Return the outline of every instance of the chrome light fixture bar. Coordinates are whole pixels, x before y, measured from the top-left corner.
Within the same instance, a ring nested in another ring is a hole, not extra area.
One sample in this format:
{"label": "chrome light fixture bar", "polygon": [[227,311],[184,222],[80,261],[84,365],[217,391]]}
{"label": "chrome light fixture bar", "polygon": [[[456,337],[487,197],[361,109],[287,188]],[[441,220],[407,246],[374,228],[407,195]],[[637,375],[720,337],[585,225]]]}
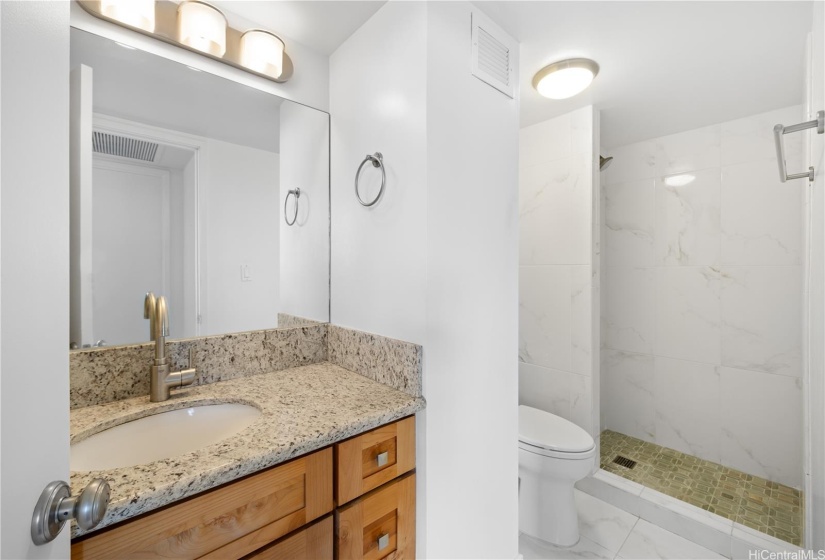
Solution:
{"label": "chrome light fixture bar", "polygon": [[[267,31],[255,29],[242,32],[227,25],[225,16],[217,8],[199,0],[188,0],[179,4],[166,0],[76,0],[85,11],[95,17],[142,34],[199,54],[277,83],[287,82],[293,75],[294,69],[292,61],[285,51],[284,42],[276,35]],[[150,4],[154,9],[150,16]]]}

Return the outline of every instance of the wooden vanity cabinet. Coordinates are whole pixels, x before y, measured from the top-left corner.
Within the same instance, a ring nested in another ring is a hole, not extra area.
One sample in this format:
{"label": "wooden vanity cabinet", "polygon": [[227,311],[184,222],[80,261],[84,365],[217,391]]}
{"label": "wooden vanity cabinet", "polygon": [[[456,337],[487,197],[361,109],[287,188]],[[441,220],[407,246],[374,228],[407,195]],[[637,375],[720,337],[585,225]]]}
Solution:
{"label": "wooden vanity cabinet", "polygon": [[402,560],[415,558],[415,417],[408,417],[291,461],[76,540],[71,548],[72,560],[178,558],[274,560],[307,558],[313,560],[385,559]]}
{"label": "wooden vanity cabinet", "polygon": [[333,507],[333,474],[332,449],[326,448],[158,510],[77,541],[71,545],[72,560],[147,558],[239,558],[332,511]]}
{"label": "wooden vanity cabinet", "polygon": [[379,560],[393,554],[392,559],[415,559],[415,473],[410,473],[379,488],[343,507],[336,510],[337,546],[337,556],[339,560],[350,559]]}

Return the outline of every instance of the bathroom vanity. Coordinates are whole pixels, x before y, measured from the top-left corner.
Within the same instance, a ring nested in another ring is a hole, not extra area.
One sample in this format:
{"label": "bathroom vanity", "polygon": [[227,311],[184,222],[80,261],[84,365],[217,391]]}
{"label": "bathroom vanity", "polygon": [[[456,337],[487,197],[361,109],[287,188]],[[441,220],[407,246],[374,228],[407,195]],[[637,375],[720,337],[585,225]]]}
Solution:
{"label": "bathroom vanity", "polygon": [[72,431],[75,440],[137,416],[219,403],[241,403],[259,408],[261,416],[237,435],[195,452],[147,464],[97,471],[72,473],[72,488],[81,488],[98,476],[110,481],[112,500],[100,528],[86,534],[73,527],[72,558],[305,558],[383,558],[392,553],[398,558],[415,558],[415,414],[424,406],[423,401],[333,364],[325,362],[184,389],[167,402],[151,404],[145,396],[73,410]]}

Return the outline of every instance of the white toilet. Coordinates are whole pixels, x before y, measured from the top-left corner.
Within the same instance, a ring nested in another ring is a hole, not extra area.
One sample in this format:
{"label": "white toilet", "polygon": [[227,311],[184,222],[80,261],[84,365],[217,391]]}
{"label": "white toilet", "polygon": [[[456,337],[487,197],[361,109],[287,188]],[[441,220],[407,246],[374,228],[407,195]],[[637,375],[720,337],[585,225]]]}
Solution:
{"label": "white toilet", "polygon": [[579,541],[578,520],[573,491],[575,482],[587,476],[593,470],[596,451],[594,440],[585,430],[569,421],[550,413],[527,406],[519,405],[519,527],[521,532],[559,546],[572,546]]}

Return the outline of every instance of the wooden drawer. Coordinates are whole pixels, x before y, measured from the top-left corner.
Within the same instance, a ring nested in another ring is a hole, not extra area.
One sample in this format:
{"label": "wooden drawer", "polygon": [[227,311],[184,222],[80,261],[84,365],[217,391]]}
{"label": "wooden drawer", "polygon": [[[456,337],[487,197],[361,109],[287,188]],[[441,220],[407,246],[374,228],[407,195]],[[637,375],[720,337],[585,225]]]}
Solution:
{"label": "wooden drawer", "polygon": [[[337,474],[336,495],[337,505],[342,505],[368,492],[397,477],[414,469],[415,465],[415,417],[409,417],[396,422],[376,429],[335,445],[336,469]],[[379,458],[383,453],[387,461],[383,464],[379,464]]]}
{"label": "wooden drawer", "polygon": [[378,560],[392,555],[393,560],[415,559],[415,474],[411,473],[391,483],[336,511],[337,560],[363,559],[370,560]]}
{"label": "wooden drawer", "polygon": [[333,528],[333,518],[330,516],[302,530],[273,544],[244,557],[244,560],[290,560],[297,559],[320,560],[333,560],[334,533]]}
{"label": "wooden drawer", "polygon": [[71,550],[73,559],[184,558],[239,558],[332,511],[332,450],[327,448],[159,510],[74,543]]}

